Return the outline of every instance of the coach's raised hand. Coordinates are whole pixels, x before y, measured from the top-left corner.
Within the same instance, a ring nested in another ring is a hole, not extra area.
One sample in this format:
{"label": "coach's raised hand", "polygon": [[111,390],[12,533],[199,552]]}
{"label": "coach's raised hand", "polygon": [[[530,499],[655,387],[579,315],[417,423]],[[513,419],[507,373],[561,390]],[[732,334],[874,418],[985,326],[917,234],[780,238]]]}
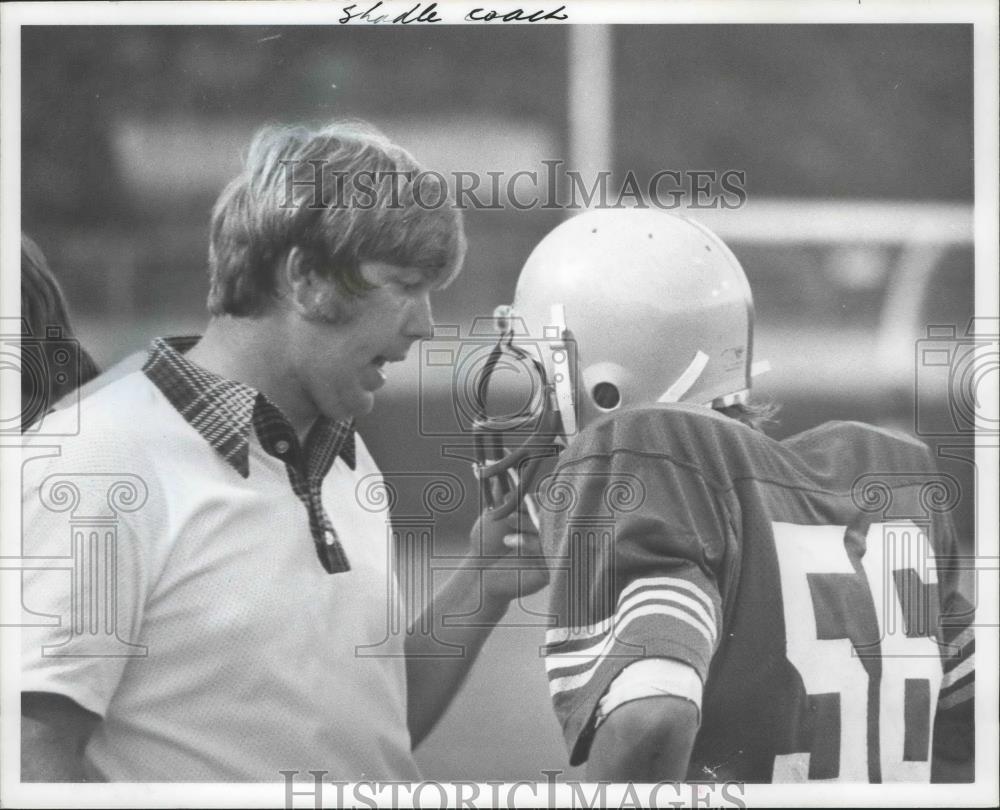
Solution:
{"label": "coach's raised hand", "polygon": [[536,592],[548,583],[548,572],[540,545],[539,534],[526,513],[519,512],[497,519],[493,510],[486,510],[477,520],[470,533],[470,549],[467,563],[470,568],[481,571],[484,597],[502,602],[506,606],[512,599]]}
{"label": "coach's raised hand", "polygon": [[430,732],[458,690],[487,637],[514,598],[530,594],[542,588],[548,581],[547,569],[540,550],[539,537],[527,515],[516,513],[497,520],[493,511],[486,511],[477,520],[470,533],[469,552],[451,577],[433,597],[411,629],[406,641],[408,692],[408,722],[414,748]]}

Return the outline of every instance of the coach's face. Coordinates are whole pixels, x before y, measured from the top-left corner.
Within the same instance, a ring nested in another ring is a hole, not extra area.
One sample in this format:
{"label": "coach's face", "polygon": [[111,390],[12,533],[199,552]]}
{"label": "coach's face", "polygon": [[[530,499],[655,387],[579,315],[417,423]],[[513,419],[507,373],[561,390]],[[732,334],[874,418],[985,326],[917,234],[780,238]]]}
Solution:
{"label": "coach's face", "polygon": [[305,287],[292,291],[298,305],[290,314],[288,357],[305,404],[324,416],[340,419],[364,415],[373,408],[375,391],[385,383],[388,364],[405,359],[412,342],[432,336],[433,326],[430,298],[432,286],[419,270],[377,262],[366,262],[361,265],[362,276],[375,288],[355,298],[345,298],[330,280],[314,278],[300,281]]}

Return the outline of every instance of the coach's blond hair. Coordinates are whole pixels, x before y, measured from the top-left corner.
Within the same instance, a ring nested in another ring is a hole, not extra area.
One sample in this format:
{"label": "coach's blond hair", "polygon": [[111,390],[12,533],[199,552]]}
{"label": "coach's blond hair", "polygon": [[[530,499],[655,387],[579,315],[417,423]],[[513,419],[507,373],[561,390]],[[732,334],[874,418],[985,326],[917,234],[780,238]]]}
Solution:
{"label": "coach's blond hair", "polygon": [[425,172],[411,155],[364,122],[336,122],[316,130],[304,126],[265,127],[252,140],[243,171],[222,192],[212,212],[209,255],[210,285],[207,308],[214,315],[256,316],[266,312],[280,293],[276,269],[292,247],[299,247],[313,271],[334,281],[346,300],[364,293],[368,287],[360,272],[361,262],[376,261],[420,270],[438,286],[444,286],[460,271],[466,248],[461,212],[454,205],[443,175]]}

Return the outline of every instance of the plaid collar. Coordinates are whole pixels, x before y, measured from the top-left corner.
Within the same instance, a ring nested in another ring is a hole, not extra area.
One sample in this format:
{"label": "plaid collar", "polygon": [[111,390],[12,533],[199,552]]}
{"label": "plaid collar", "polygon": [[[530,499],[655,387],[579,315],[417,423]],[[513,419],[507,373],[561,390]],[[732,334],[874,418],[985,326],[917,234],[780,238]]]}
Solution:
{"label": "plaid collar", "polygon": [[248,385],[223,378],[192,363],[182,355],[201,339],[193,337],[155,338],[143,371],[187,422],[244,478],[249,477],[249,432],[252,424],[264,448],[268,453],[296,467],[310,480],[323,479],[338,454],[353,471],[356,462],[353,420],[333,420],[320,416],[310,429],[304,447],[300,447],[294,430],[281,412],[265,395]]}

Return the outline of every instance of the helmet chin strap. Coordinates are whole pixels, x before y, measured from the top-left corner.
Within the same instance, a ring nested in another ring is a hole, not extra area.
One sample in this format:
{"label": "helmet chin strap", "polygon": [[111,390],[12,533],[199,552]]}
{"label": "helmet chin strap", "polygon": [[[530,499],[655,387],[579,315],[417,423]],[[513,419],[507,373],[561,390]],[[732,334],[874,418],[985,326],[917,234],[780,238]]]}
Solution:
{"label": "helmet chin strap", "polygon": [[665,403],[678,402],[695,384],[703,372],[709,361],[709,355],[699,349],[686,368],[659,398],[656,402]]}
{"label": "helmet chin strap", "polygon": [[[686,369],[682,372],[671,386],[663,393],[657,401],[662,403],[679,402],[694,385],[702,374],[710,359],[708,355],[699,349]],[[745,403],[749,397],[749,389],[744,389],[714,399],[710,402],[704,404],[710,407],[719,408],[728,407],[738,403]],[[754,362],[751,367],[750,376],[754,378],[772,369],[768,360]]]}

